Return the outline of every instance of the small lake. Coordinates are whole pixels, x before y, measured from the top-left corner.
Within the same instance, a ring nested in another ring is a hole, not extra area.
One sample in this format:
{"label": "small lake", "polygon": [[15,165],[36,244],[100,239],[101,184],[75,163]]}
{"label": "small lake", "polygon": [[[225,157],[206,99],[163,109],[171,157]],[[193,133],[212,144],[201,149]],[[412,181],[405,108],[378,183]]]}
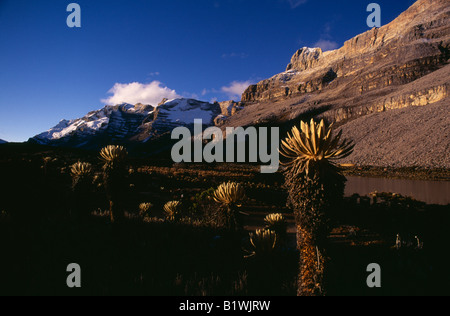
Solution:
{"label": "small lake", "polygon": [[412,197],[417,200],[432,204],[446,205],[450,204],[450,181],[434,181],[412,180],[378,178],[362,177],[347,177],[348,181],[346,185],[345,195],[350,196],[356,193],[363,196],[371,193],[375,191],[382,192],[390,192]]}

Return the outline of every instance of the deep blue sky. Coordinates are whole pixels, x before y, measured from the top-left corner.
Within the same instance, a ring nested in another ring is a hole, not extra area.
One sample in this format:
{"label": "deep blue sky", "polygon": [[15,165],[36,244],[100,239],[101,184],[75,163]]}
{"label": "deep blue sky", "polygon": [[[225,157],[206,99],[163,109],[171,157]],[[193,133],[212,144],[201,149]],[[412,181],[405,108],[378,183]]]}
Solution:
{"label": "deep blue sky", "polygon": [[[151,89],[149,84],[154,81],[153,87],[169,90],[178,95],[209,101],[215,99],[221,101],[239,97],[230,92],[241,83],[256,82],[283,71],[296,50],[304,46],[314,47],[318,43],[325,43],[328,48],[341,47],[345,41],[369,29],[366,24],[368,3],[377,2],[382,7],[382,25],[387,24],[413,4],[414,0],[328,0],[117,0],[0,0],[0,139],[11,141],[23,141],[54,126],[62,119],[73,119],[104,106],[104,100],[113,95],[107,92],[118,82],[125,85],[135,82],[145,89]],[[69,28],[66,24],[68,3],[77,2],[81,7],[81,28]]]}

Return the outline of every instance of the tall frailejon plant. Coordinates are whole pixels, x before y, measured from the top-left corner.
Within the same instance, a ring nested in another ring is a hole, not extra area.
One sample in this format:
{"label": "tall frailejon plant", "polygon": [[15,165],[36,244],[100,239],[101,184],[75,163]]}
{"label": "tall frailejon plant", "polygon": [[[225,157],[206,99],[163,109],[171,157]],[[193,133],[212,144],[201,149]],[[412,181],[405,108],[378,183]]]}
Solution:
{"label": "tall frailejon plant", "polygon": [[239,229],[240,225],[240,218],[238,208],[240,207],[240,203],[244,200],[245,196],[245,191],[242,185],[238,183],[231,182],[221,184],[213,194],[213,199],[224,207],[226,221],[226,225],[228,229],[233,230]]}
{"label": "tall frailejon plant", "polygon": [[72,182],[73,202],[77,215],[81,218],[83,218],[89,214],[89,210],[91,198],[91,194],[93,179],[93,171],[91,163],[77,162],[71,166],[70,171],[72,178]]}
{"label": "tall frailejon plant", "polygon": [[280,152],[287,160],[281,164],[285,165],[285,184],[288,190],[288,204],[294,209],[297,229],[297,245],[300,252],[298,291],[298,295],[325,295],[324,276],[326,264],[326,241],[329,231],[329,222],[332,212],[343,198],[346,179],[342,174],[340,167],[336,164],[336,160],[347,157],[353,152],[354,146],[352,142],[347,140],[342,140],[342,130],[337,135],[333,135],[333,126],[326,127],[324,120],[318,123],[311,119],[310,125],[301,121],[301,129],[294,127],[282,144]]}
{"label": "tall frailejon plant", "polygon": [[126,180],[128,172],[126,164],[127,163],[128,153],[124,147],[120,146],[114,146],[110,145],[102,149],[100,153],[100,159],[104,162],[103,169],[103,181],[109,203],[111,222],[117,222],[123,219],[124,215],[124,197],[127,187]]}

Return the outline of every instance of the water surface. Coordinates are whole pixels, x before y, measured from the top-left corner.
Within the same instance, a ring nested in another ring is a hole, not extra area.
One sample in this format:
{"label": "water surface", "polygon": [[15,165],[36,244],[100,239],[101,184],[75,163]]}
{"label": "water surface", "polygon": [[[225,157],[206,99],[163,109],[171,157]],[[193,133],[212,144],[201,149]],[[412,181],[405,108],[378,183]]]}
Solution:
{"label": "water surface", "polygon": [[435,204],[446,205],[450,204],[450,181],[433,181],[411,180],[379,178],[361,177],[347,177],[348,181],[346,187],[345,195],[350,196],[356,193],[360,195],[367,195],[372,192],[376,191],[381,192],[390,192],[412,197],[417,200],[425,202],[429,204]]}

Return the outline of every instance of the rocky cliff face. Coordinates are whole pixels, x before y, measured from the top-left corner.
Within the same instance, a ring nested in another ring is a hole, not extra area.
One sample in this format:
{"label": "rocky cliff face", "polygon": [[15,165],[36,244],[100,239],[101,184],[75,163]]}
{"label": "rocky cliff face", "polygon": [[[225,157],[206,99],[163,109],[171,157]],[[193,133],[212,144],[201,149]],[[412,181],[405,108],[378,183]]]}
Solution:
{"label": "rocky cliff face", "polygon": [[[382,27],[370,30],[347,41],[342,48],[324,53],[320,48],[302,48],[295,53],[285,71],[248,88],[241,97],[245,107],[234,116],[228,119],[223,126],[276,125],[287,131],[301,119],[323,118],[342,127],[348,136],[361,144],[355,149],[359,152],[346,160],[357,164],[440,167],[450,168],[450,159],[431,158],[433,152],[439,155],[448,151],[450,130],[444,126],[450,126],[450,118],[448,114],[450,75],[450,0],[419,0],[392,22]],[[357,130],[370,125],[370,131],[382,130],[385,137],[363,135]],[[433,122],[426,117],[431,111],[418,109],[432,106],[441,114]],[[404,122],[411,124],[421,124],[420,130],[428,133],[415,133],[419,129],[405,128]],[[440,142],[435,142],[433,136],[440,134]],[[388,126],[373,126],[369,124],[383,124],[388,122]],[[383,157],[389,157],[389,165]],[[416,143],[429,144],[422,146]]]}
{"label": "rocky cliff face", "polygon": [[299,72],[307,70],[313,68],[318,65],[323,53],[321,48],[310,48],[304,47],[296,52],[292,58],[290,63],[287,67],[286,72],[293,70]]}
{"label": "rocky cliff face", "polygon": [[303,48],[295,53],[285,72],[250,87],[243,93],[242,102],[259,102],[289,98],[307,94],[317,94],[327,90],[333,90],[345,97],[363,95],[388,87],[400,86],[414,81],[438,69],[447,62],[450,56],[450,2],[446,0],[420,0],[404,13],[391,23],[379,29],[375,28],[346,42],[342,48],[334,51],[324,52],[319,48]]}

